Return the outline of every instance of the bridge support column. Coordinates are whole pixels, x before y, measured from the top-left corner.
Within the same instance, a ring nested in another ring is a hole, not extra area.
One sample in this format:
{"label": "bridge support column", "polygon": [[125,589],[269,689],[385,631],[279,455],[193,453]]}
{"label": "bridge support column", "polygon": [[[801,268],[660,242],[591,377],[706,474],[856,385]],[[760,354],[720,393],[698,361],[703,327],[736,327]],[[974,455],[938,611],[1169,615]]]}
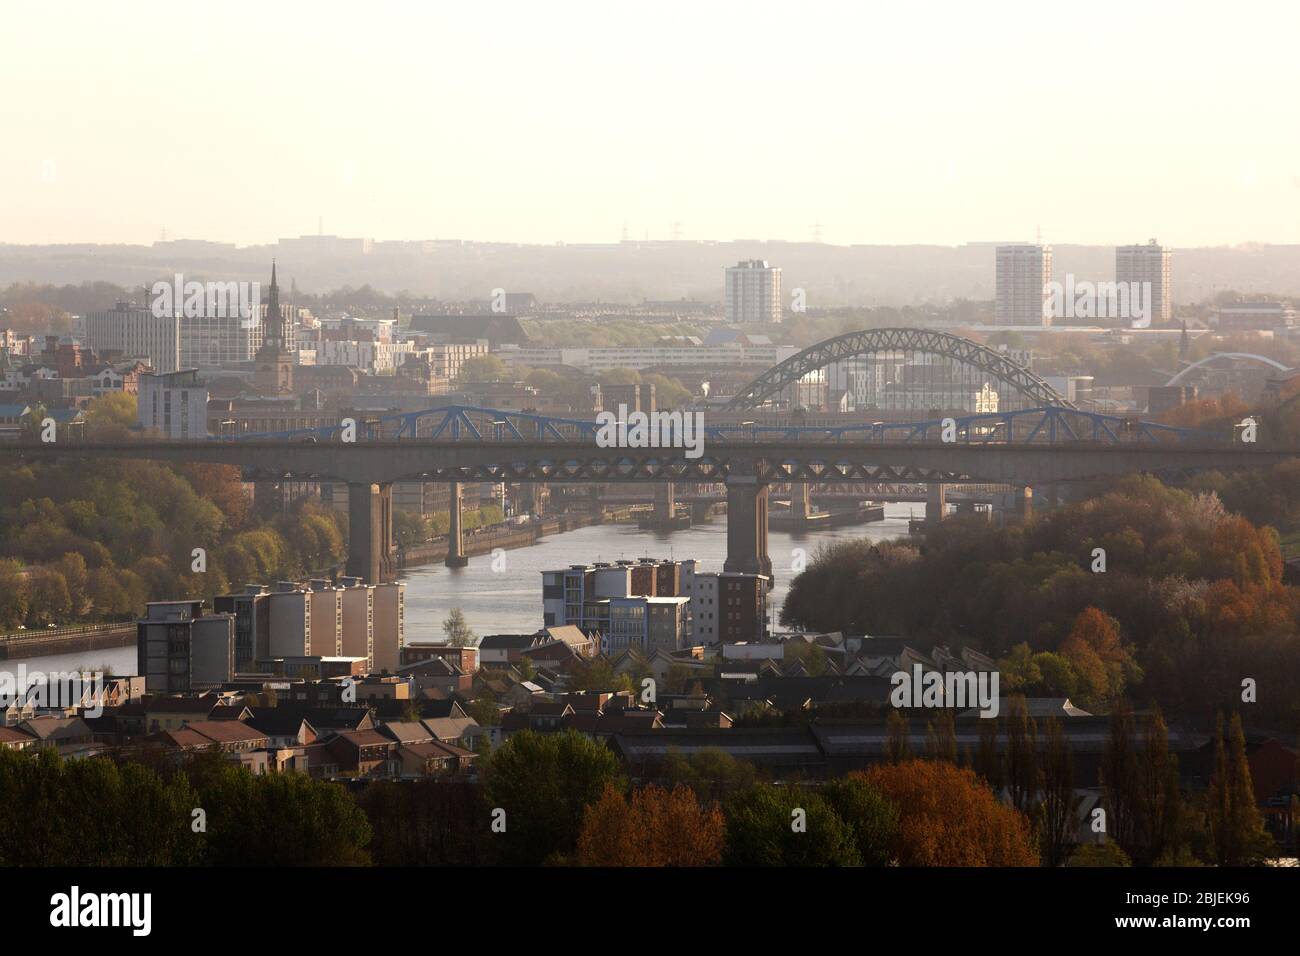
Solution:
{"label": "bridge support column", "polygon": [[675,487],[673,482],[664,482],[655,485],[654,503],[654,516],[656,523],[663,527],[668,527],[673,522],[675,515]]}
{"label": "bridge support column", "polygon": [[790,485],[791,515],[793,519],[807,521],[812,511],[810,501],[810,482],[795,482]]}
{"label": "bridge support column", "polygon": [[457,481],[450,484],[449,507],[449,529],[448,548],[445,564],[448,568],[463,567],[468,564],[468,559],[465,555],[462,525],[462,512],[463,485]]}
{"label": "bridge support column", "polygon": [[768,551],[768,485],[759,483],[755,476],[733,476],[727,478],[727,556],[724,566],[724,571],[761,574],[772,577],[772,564]]}
{"label": "bridge support column", "polygon": [[348,576],[360,577],[370,584],[384,583],[396,578],[392,552],[392,501],[390,484],[348,483],[349,544],[346,569]]}
{"label": "bridge support column", "polygon": [[1029,486],[1018,486],[1015,490],[1015,512],[1018,519],[1027,520],[1031,518],[1033,513],[1033,488]]}
{"label": "bridge support column", "polygon": [[528,514],[536,515],[541,519],[542,511],[542,486],[535,481],[526,481],[519,485],[519,510],[528,512]]}
{"label": "bridge support column", "polygon": [[927,497],[925,509],[925,524],[934,526],[943,520],[946,506],[946,486],[941,483],[931,483],[926,485],[927,491]]}

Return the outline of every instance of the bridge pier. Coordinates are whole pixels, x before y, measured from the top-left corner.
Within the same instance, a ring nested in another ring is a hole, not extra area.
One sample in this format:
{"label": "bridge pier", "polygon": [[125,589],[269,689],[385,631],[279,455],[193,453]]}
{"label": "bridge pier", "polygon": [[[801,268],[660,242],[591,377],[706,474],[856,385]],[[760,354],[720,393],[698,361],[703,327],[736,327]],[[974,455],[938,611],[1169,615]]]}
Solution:
{"label": "bridge pier", "polygon": [[810,482],[796,482],[791,484],[790,498],[791,502],[791,517],[798,520],[807,521],[812,513],[810,501]]}
{"label": "bridge pier", "polygon": [[941,483],[930,483],[926,485],[927,495],[925,510],[925,525],[936,525],[944,519],[946,504],[946,486]]}
{"label": "bridge pier", "polygon": [[724,571],[758,574],[772,577],[772,564],[768,551],[768,485],[759,482],[756,476],[733,475],[726,479],[727,495],[727,556],[724,566]]}
{"label": "bridge pier", "polygon": [[544,486],[537,482],[523,482],[518,485],[517,504],[517,512],[529,513],[539,517],[543,514],[544,498]]}
{"label": "bridge pier", "polygon": [[348,483],[349,542],[346,569],[348,576],[359,577],[371,584],[381,584],[395,579],[395,570],[392,553],[392,484]]}
{"label": "bridge pier", "polygon": [[1033,513],[1033,488],[1029,486],[1018,486],[1015,490],[1015,512],[1018,520],[1029,520]]}
{"label": "bridge pier", "polygon": [[662,527],[667,527],[671,525],[675,517],[675,487],[673,482],[663,482],[655,485],[654,506],[654,516],[656,524]]}
{"label": "bridge pier", "polygon": [[452,482],[450,486],[449,505],[449,531],[447,555],[444,563],[448,568],[466,567],[469,559],[465,556],[461,514],[463,494],[463,485],[459,482]]}

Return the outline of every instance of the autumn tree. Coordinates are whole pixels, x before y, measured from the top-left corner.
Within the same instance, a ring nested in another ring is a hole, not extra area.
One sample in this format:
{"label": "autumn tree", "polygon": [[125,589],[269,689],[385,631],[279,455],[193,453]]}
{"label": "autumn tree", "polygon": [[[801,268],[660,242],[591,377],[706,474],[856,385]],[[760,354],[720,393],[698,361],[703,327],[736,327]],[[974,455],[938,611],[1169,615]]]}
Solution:
{"label": "autumn tree", "polygon": [[1246,751],[1245,735],[1239,714],[1234,713],[1228,728],[1229,739],[1225,748],[1223,719],[1221,713],[1216,720],[1214,774],[1207,796],[1207,812],[1214,862],[1221,866],[1239,866],[1256,862],[1270,852],[1272,844],[1258,809]]}
{"label": "autumn tree", "polygon": [[599,800],[587,807],[577,845],[575,861],[584,866],[612,866],[677,867],[717,865],[721,858],[725,835],[724,817],[715,803],[704,808],[690,788],[678,784],[670,791],[651,785],[633,791],[629,801],[612,785],[607,784]]}
{"label": "autumn tree", "polygon": [[973,772],[940,762],[918,760],[895,764],[881,764],[866,772],[864,778],[900,809],[899,825],[891,856],[905,866],[1036,866],[1038,859],[1028,819],[1018,811],[999,802],[994,795]]}

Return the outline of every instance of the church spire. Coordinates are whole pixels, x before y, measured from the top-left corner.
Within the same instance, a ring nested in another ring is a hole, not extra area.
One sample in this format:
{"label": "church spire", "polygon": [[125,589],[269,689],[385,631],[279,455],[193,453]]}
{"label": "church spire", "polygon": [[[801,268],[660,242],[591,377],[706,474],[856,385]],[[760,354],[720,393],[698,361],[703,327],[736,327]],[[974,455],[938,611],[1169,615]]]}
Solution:
{"label": "church spire", "polygon": [[276,274],[276,266],[274,258],[269,292],[266,325],[268,336],[273,338],[279,342],[283,342],[285,338],[283,324],[283,319],[279,303],[279,292]]}

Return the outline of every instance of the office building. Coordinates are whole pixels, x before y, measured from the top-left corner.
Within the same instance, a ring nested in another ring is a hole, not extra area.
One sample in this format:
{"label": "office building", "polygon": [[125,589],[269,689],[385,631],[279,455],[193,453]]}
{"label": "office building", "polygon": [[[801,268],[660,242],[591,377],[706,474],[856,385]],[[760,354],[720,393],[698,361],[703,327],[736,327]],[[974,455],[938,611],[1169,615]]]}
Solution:
{"label": "office building", "polygon": [[1158,244],[1154,238],[1146,244],[1116,247],[1115,281],[1120,284],[1136,283],[1140,289],[1150,288],[1150,301],[1145,300],[1147,292],[1143,291],[1143,302],[1148,306],[1152,325],[1167,325],[1172,322],[1171,277],[1171,252]]}
{"label": "office building", "polygon": [[1052,280],[1052,247],[1033,244],[999,245],[996,249],[996,293],[995,320],[997,325],[1010,326],[1043,326],[1051,324],[1051,298],[1049,286]]}
{"label": "office building", "polygon": [[725,313],[727,321],[735,323],[779,323],[783,316],[781,296],[781,268],[770,266],[766,260],[746,260],[725,269],[724,284]]}
{"label": "office building", "polygon": [[85,345],[103,357],[115,352],[125,359],[134,358],[145,359],[157,372],[173,372],[181,368],[181,319],[175,315],[157,316],[148,308],[140,308],[124,302],[117,302],[112,310],[88,313],[84,318],[85,332]]}
{"label": "office building", "polygon": [[237,307],[229,310],[216,310],[211,314],[180,317],[180,368],[220,368],[251,361],[261,346],[263,338],[263,326],[255,312],[248,316],[240,315]]}

